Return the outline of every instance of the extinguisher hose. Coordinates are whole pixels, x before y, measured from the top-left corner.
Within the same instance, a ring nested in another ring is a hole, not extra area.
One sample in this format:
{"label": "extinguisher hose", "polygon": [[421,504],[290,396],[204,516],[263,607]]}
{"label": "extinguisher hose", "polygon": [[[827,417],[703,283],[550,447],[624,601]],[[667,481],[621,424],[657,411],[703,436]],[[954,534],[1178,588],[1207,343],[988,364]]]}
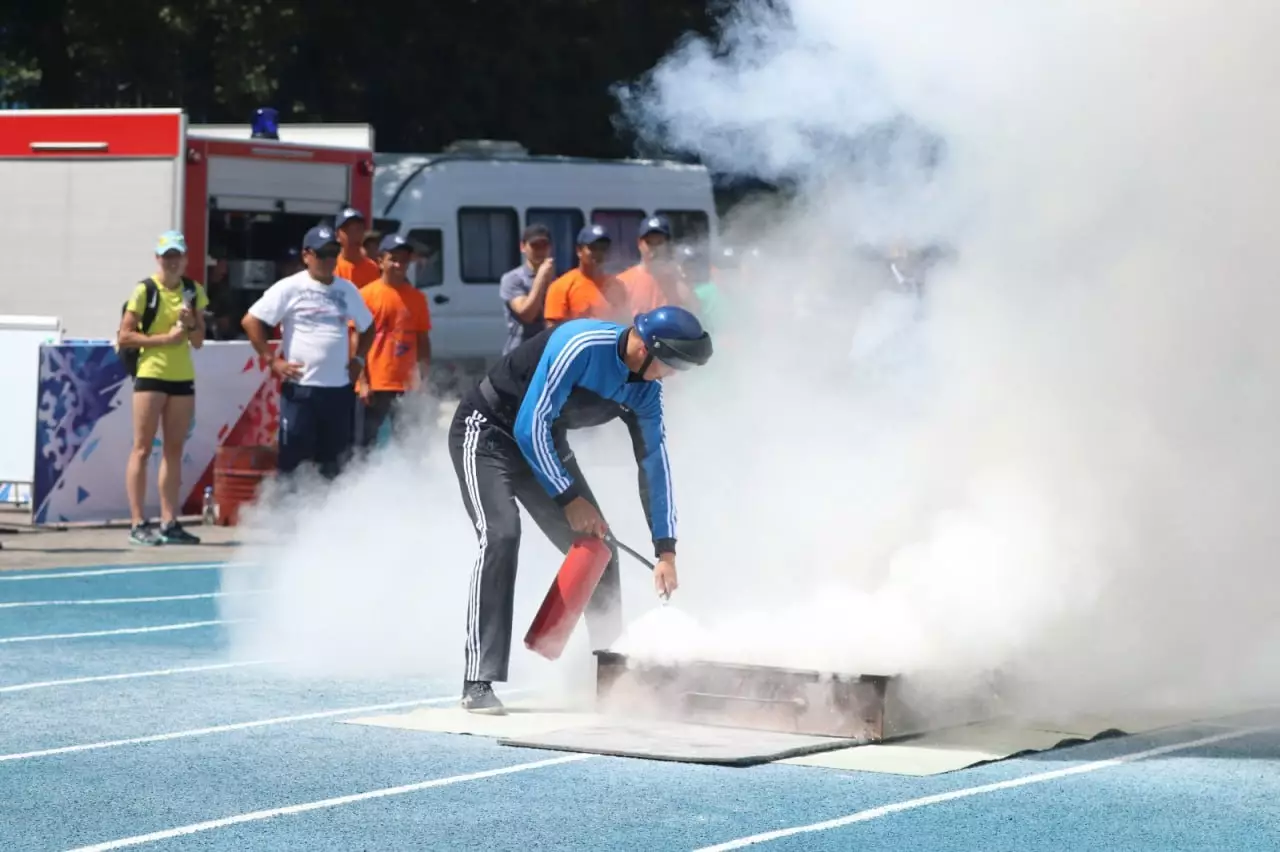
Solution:
{"label": "extinguisher hose", "polygon": [[643,564],[651,570],[654,570],[655,564],[640,553],[623,543],[614,538],[611,534],[606,534],[605,539],[606,543],[617,547],[625,552]]}

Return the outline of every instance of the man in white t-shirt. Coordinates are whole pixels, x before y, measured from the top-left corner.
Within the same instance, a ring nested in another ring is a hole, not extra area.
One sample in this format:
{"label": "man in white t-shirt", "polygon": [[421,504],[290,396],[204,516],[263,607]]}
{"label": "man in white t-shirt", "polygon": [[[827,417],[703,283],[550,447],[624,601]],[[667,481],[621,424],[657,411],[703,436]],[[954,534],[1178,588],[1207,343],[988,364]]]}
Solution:
{"label": "man in white t-shirt", "polygon": [[[306,269],[275,282],[249,309],[241,324],[258,355],[271,359],[272,370],[282,378],[278,446],[278,471],[286,475],[305,462],[315,463],[326,478],[335,478],[352,449],[355,399],[353,385],[364,369],[365,359],[375,336],[372,316],[354,283],[334,275],[340,247],[332,228],[322,225],[311,229],[304,237],[301,257]],[[282,325],[280,352],[273,357],[268,342],[269,329]],[[359,333],[356,356],[349,358],[348,322],[352,322]]]}

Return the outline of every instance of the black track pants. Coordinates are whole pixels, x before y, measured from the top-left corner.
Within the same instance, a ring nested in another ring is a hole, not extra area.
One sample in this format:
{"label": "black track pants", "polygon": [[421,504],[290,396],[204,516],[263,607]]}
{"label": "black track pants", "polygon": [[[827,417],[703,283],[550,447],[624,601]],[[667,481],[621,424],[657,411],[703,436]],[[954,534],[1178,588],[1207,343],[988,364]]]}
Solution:
{"label": "black track pants", "polygon": [[[566,554],[577,536],[570,528],[563,510],[541,487],[512,437],[496,425],[470,400],[464,398],[453,420],[449,436],[449,448],[465,504],[478,536],[479,551],[471,573],[466,621],[465,680],[497,682],[507,681],[513,629],[513,607],[521,529],[517,499],[557,549]],[[617,549],[584,613],[593,649],[607,649],[621,634],[620,583]],[[573,458],[564,462],[574,480],[583,483],[583,496],[599,507]]]}

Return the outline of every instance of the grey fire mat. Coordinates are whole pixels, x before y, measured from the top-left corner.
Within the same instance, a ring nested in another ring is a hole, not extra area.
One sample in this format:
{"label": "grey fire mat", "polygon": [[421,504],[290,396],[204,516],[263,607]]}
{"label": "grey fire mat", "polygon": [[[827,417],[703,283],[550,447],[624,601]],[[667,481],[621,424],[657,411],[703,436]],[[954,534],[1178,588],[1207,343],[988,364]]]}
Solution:
{"label": "grey fire mat", "polygon": [[849,747],[858,744],[856,740],[670,722],[639,720],[612,720],[596,724],[528,734],[499,740],[502,745],[520,747],[701,764],[736,766],[750,766],[792,757]]}

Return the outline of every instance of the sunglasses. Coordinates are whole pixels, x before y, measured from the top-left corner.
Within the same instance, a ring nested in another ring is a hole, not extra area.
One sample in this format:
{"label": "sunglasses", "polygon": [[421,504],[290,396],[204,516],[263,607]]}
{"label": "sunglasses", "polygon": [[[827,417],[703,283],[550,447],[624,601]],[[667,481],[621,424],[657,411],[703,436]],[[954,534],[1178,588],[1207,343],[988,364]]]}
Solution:
{"label": "sunglasses", "polygon": [[327,248],[313,251],[313,253],[319,260],[333,260],[337,259],[340,253],[340,249],[336,248]]}

